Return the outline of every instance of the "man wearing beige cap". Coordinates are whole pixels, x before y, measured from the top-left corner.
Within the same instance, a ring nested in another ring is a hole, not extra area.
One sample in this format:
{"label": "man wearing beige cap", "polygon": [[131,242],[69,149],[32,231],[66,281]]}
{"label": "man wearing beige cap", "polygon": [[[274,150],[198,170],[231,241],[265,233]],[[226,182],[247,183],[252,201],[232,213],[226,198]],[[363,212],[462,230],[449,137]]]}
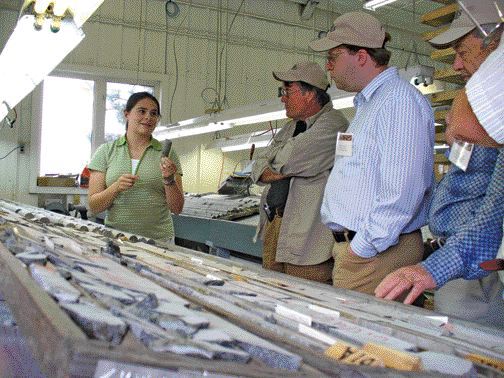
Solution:
{"label": "man wearing beige cap", "polygon": [[280,89],[281,99],[285,106],[287,116],[291,119],[274,137],[269,147],[255,162],[251,175],[254,182],[267,186],[263,192],[261,200],[261,213],[258,234],[264,240],[263,255],[263,267],[296,276],[321,282],[331,282],[331,273],[333,266],[331,252],[334,242],[331,234],[320,221],[319,209],[324,188],[333,164],[336,136],[339,131],[345,131],[348,125],[347,121],[339,111],[334,110],[329,96],[326,91],[329,86],[326,74],[318,64],[310,62],[303,62],[295,65],[287,72],[273,72],[274,79],[284,83]]}
{"label": "man wearing beige cap", "polygon": [[327,51],[326,67],[337,87],[348,92],[358,92],[354,100],[356,114],[349,127],[347,133],[338,134],[334,166],[327,183],[321,209],[322,220],[332,232],[336,241],[333,253],[335,264],[333,275],[334,286],[373,294],[376,287],[386,275],[400,267],[420,262],[423,254],[423,245],[420,229],[426,222],[427,208],[433,182],[433,160],[434,120],[430,105],[417,89],[399,77],[397,68],[387,66],[391,53],[384,47],[389,37],[380,21],[366,12],[350,12],[338,17],[326,37],[312,42],[309,46],[316,51]]}
{"label": "man wearing beige cap", "polygon": [[[490,274],[479,265],[483,262],[495,258],[502,239],[502,228],[504,209],[504,153],[502,146],[489,136],[479,123],[471,109],[463,89],[454,100],[447,122],[446,139],[452,147],[450,159],[454,163],[436,188],[429,212],[429,227],[432,233],[438,237],[436,245],[438,249],[421,264],[405,267],[389,275],[376,290],[376,296],[392,299],[404,292],[411,291],[404,303],[410,303],[426,289],[437,289],[435,296],[435,309],[440,312],[477,322],[497,326],[504,326],[504,304],[501,298],[502,286],[496,273]],[[453,22],[448,30],[431,40],[436,47],[454,46],[456,54],[453,66],[467,80],[477,71],[482,63],[498,45],[503,30],[495,30],[486,40],[466,13],[462,13]],[[494,30],[499,18],[495,7],[488,1],[465,1],[468,9],[484,30],[489,31]],[[465,145],[462,150],[456,146]],[[492,109],[493,114],[500,109]]]}

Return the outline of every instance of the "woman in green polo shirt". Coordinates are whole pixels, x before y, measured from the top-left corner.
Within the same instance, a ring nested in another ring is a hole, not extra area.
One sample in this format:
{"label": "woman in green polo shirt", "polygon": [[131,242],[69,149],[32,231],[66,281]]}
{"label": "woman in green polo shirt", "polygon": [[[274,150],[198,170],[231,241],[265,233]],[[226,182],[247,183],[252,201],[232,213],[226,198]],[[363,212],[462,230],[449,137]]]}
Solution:
{"label": "woman in green polo shirt", "polygon": [[101,145],[95,153],[88,167],[91,172],[89,187],[89,205],[92,212],[97,213],[107,210],[105,224],[110,227],[127,232],[163,241],[171,241],[174,237],[174,231],[171,212],[178,214],[183,210],[184,200],[181,176],[182,172],[178,156],[172,148],[168,157],[162,157],[162,144],[151,136],[160,119],[160,108],[158,100],[147,91],[132,94],[127,102],[124,112],[126,120],[126,134],[114,141]]}

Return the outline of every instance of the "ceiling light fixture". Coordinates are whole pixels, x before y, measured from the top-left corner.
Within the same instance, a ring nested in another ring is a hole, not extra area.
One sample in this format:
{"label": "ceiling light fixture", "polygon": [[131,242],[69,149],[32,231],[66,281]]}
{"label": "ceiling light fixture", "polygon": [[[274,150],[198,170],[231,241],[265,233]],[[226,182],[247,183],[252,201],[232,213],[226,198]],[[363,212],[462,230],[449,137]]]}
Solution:
{"label": "ceiling light fixture", "polygon": [[[225,110],[219,113],[215,113],[181,121],[173,124],[157,126],[154,137],[161,140],[166,138],[173,139],[191,135],[209,133],[238,126],[287,119],[284,105],[279,98],[274,98],[276,99],[263,101],[259,103],[244,106]],[[333,103],[334,109],[342,109],[354,107],[353,100],[355,94],[342,91],[332,86],[328,91]]]}
{"label": "ceiling light fixture", "polygon": [[[85,37],[81,26],[105,0],[90,0],[72,3],[61,1],[50,7],[49,1],[26,0],[21,11],[22,15],[19,19],[13,32],[6,44],[0,56],[0,122],[8,114],[9,108],[12,109],[42,81]],[[26,13],[34,3],[32,10],[33,14]]]}
{"label": "ceiling light fixture", "polygon": [[51,31],[50,19],[45,20],[40,30],[34,29],[35,15],[26,15],[21,17],[0,56],[0,99],[2,103],[0,110],[0,121],[8,114],[7,102],[9,108],[13,108],[27,95],[63,60],[65,56],[79,44],[84,37],[84,33],[71,21],[65,20],[61,22],[60,30],[56,33]]}
{"label": "ceiling light fixture", "polygon": [[189,127],[182,125],[166,128],[158,129],[153,133],[154,137],[159,140],[170,139],[175,139],[190,136],[203,134],[215,132],[231,128],[233,126],[228,123],[220,122],[211,122],[205,125],[196,124]]}
{"label": "ceiling light fixture", "polygon": [[366,1],[364,5],[363,4],[364,9],[375,11],[376,11],[377,8],[381,7],[396,1],[397,0],[369,0],[371,1]]}
{"label": "ceiling light fixture", "polygon": [[262,131],[258,131],[251,134],[243,135],[238,136],[230,138],[221,138],[217,139],[211,144],[206,148],[210,149],[215,148],[220,148],[222,152],[229,152],[242,150],[246,150],[251,148],[252,144],[254,144],[256,149],[266,147],[271,143],[272,137],[270,130],[264,130]]}

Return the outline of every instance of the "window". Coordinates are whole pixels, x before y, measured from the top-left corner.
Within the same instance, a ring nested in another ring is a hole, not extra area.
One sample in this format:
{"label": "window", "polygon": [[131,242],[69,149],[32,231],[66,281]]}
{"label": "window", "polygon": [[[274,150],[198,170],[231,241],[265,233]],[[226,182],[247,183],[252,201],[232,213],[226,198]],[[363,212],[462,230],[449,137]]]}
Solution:
{"label": "window", "polygon": [[79,77],[69,77],[52,75],[46,78],[41,86],[39,103],[40,109],[36,117],[40,120],[40,128],[37,140],[31,140],[39,146],[38,161],[34,164],[37,168],[36,176],[52,174],[74,175],[79,174],[90,159],[95,149],[104,142],[113,140],[125,133],[125,124],[123,112],[127,100],[132,93],[143,91],[155,94],[156,82],[146,81],[142,86],[116,80],[107,80],[103,78],[83,75]]}
{"label": "window", "polygon": [[41,135],[40,164],[39,175],[56,174],[73,174],[80,173],[91,153],[91,140],[93,116],[94,81],[56,77],[49,77],[44,80],[43,87],[43,101]]}

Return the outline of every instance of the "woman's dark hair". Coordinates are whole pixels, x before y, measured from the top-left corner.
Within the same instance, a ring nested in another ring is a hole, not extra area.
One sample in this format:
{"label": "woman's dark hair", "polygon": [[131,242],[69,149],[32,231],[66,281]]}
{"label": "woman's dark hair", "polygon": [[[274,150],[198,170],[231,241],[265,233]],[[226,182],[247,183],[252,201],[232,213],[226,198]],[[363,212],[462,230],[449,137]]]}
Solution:
{"label": "woman's dark hair", "polygon": [[[130,112],[135,105],[140,101],[146,98],[150,99],[156,104],[158,111],[159,114],[160,112],[160,106],[159,102],[155,96],[148,92],[143,91],[145,92],[138,92],[131,95],[127,101],[125,108],[125,111]],[[128,128],[128,124],[126,121],[126,129]]]}
{"label": "woman's dark hair", "polygon": [[385,48],[385,44],[391,40],[391,35],[386,32],[385,37],[383,44],[381,48],[370,48],[344,44],[341,46],[347,49],[351,54],[355,54],[357,52],[362,49],[366,51],[370,56],[377,66],[384,66],[388,64],[391,56],[391,52]]}
{"label": "woman's dark hair", "polygon": [[158,101],[155,96],[154,96],[148,92],[139,92],[132,94],[127,101],[125,108],[126,111],[130,112],[133,107],[141,100],[145,98],[148,98],[155,102],[156,105],[158,109],[158,113],[160,110],[160,105]]}

